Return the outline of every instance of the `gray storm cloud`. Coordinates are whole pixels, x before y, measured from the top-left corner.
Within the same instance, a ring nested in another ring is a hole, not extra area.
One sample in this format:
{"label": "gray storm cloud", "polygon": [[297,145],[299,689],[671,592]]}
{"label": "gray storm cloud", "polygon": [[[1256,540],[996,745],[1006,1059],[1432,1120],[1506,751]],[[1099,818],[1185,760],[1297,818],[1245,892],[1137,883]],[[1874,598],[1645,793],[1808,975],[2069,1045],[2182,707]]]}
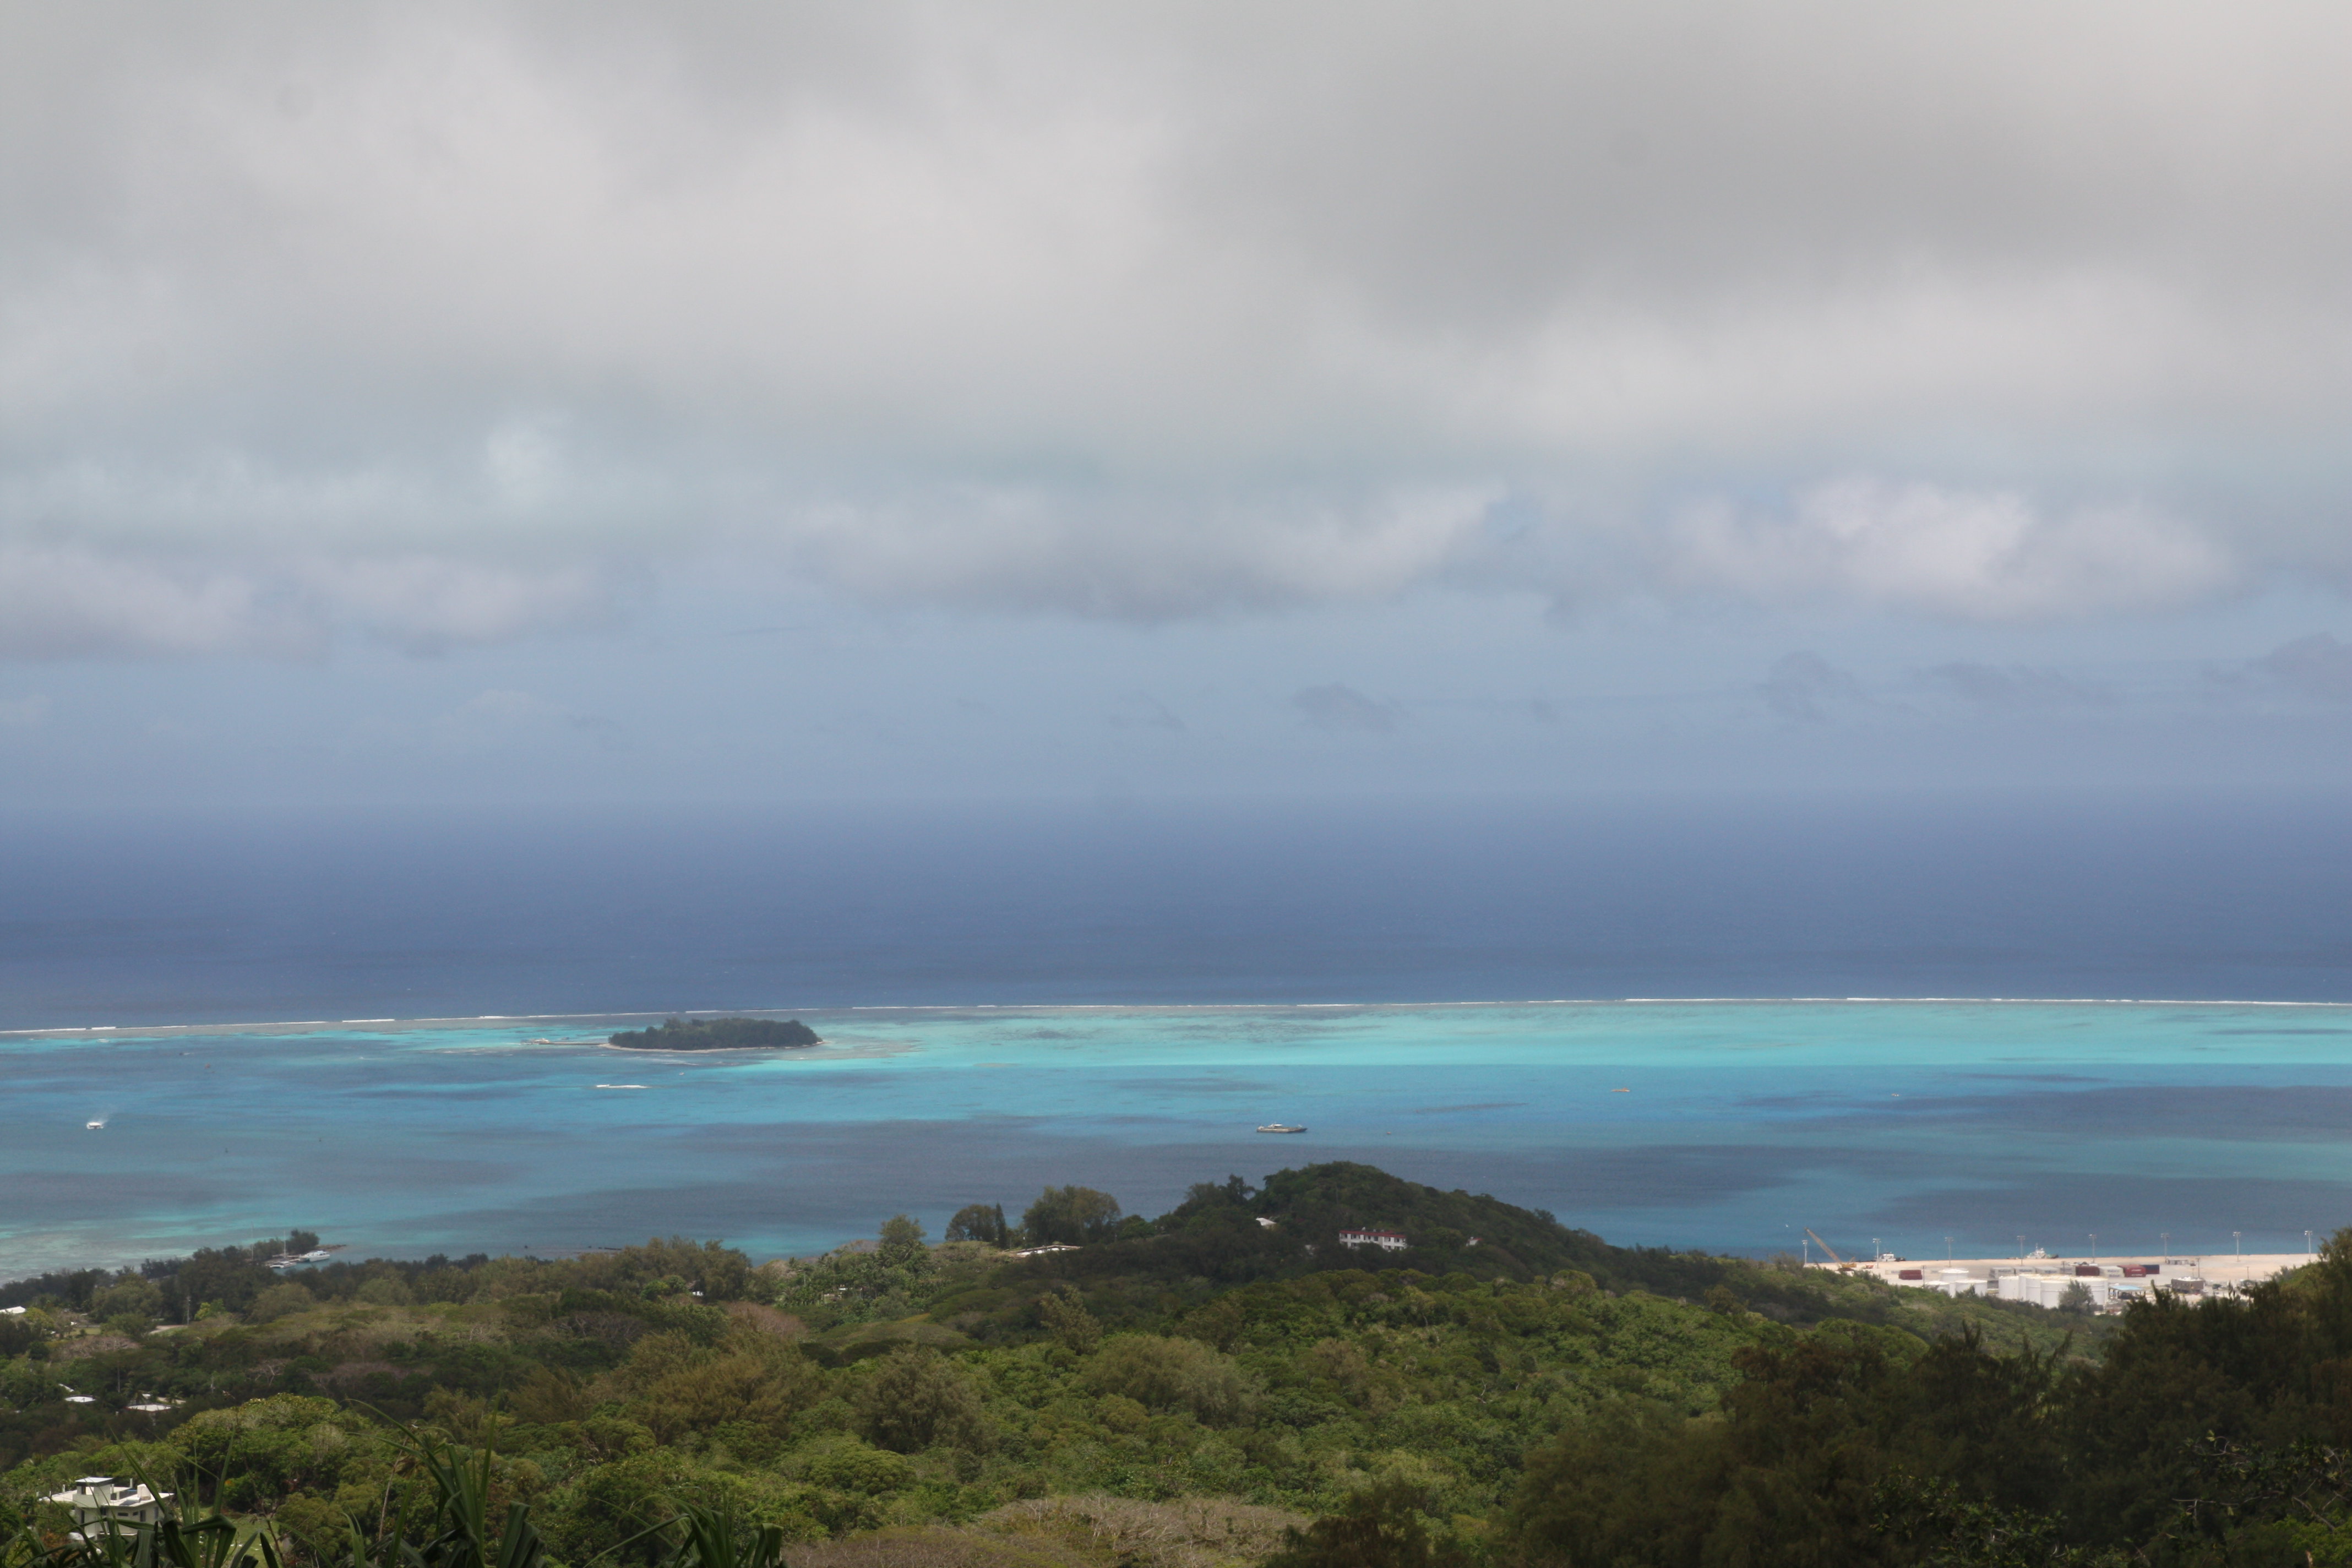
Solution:
{"label": "gray storm cloud", "polygon": [[2340,431],[2352,395],[2352,97],[2340,89],[2352,16],[2301,6],[1412,7],[1336,3],[1285,6],[243,6],[232,12],[14,6],[0,29],[0,653],[312,651],[346,626],[428,647],[606,619],[666,560],[725,550],[868,597],[1150,620],[1387,596],[1424,583],[1530,590],[1572,604],[1623,594],[1852,603],[1960,620],[2033,618],[2180,605],[2285,573],[2340,581],[2351,567]]}

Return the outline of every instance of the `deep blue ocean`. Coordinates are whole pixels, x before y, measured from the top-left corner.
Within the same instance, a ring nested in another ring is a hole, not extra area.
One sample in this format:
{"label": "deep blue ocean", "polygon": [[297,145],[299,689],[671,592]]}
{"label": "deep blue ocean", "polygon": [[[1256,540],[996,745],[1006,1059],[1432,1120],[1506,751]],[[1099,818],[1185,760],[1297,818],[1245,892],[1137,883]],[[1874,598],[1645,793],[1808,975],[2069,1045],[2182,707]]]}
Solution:
{"label": "deep blue ocean", "polygon": [[[2105,1247],[2283,1250],[2352,1219],[2352,813],[2326,799],[2109,802],[1907,800],[881,806],[7,817],[0,933],[0,1276],[310,1228],[372,1252],[562,1249],[671,1233],[723,1237],[762,1253],[809,1251],[864,1234],[900,1208],[933,1226],[971,1200],[1020,1206],[1045,1183],[1085,1182],[1156,1214],[1192,1182],[1343,1157],[1546,1208],[1616,1240],[1762,1252],[1794,1244],[1801,1226],[1902,1250]],[[630,1057],[591,1044],[630,1016],[690,1008],[805,1016],[830,1043],[791,1059]],[[1273,1118],[1309,1124],[1297,1139],[1251,1133]]]}

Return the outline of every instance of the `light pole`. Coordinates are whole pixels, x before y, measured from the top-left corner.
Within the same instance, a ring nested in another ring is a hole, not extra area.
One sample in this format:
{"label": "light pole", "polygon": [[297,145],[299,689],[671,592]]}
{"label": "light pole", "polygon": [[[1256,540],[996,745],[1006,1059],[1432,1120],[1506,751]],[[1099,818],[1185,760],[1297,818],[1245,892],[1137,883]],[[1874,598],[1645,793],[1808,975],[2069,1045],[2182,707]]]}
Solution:
{"label": "light pole", "polygon": [[2306,1257],[2315,1256],[2313,1245],[2313,1232],[2306,1228],[2304,1233],[2305,1237],[2306,1245]]}
{"label": "light pole", "polygon": [[1947,1235],[1948,1264],[1953,1261],[1953,1237]]}
{"label": "light pole", "polygon": [[2021,1269],[2024,1259],[2024,1249],[2023,1246],[2024,1237],[2021,1234],[2016,1237],[2017,1246],[2017,1257]]}
{"label": "light pole", "polygon": [[2091,1248],[2091,1260],[2095,1265],[2097,1260],[2096,1233],[2088,1233]]}
{"label": "light pole", "polygon": [[2168,1233],[2160,1233],[2160,1238],[2166,1257],[2162,1261],[2168,1262],[2169,1240]]}

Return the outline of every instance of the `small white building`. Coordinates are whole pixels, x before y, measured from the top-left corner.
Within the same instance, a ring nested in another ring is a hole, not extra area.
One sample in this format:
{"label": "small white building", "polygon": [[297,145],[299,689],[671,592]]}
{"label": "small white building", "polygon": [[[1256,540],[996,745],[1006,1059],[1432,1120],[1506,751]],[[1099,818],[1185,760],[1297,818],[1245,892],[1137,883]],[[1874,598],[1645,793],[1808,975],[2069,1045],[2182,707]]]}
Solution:
{"label": "small white building", "polygon": [[1343,1230],[1339,1234],[1339,1239],[1341,1245],[1353,1247],[1374,1247],[1388,1250],[1402,1250],[1408,1247],[1407,1237],[1402,1233],[1389,1230]]}
{"label": "small white building", "polygon": [[161,1521],[163,1504],[171,1500],[173,1493],[154,1494],[144,1483],[121,1484],[106,1475],[79,1478],[67,1489],[48,1496],[47,1500],[70,1510],[79,1527],[69,1538],[87,1544],[92,1534],[102,1538],[109,1531],[126,1531],[140,1525],[153,1525]]}

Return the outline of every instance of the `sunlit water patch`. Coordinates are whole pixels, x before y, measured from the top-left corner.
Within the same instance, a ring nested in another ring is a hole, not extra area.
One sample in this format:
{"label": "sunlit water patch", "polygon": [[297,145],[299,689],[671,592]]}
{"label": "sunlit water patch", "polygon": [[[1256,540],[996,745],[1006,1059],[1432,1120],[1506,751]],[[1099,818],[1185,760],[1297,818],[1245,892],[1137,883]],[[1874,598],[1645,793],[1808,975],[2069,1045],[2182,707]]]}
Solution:
{"label": "sunlit water patch", "polygon": [[[367,1252],[557,1251],[670,1234],[724,1237],[761,1254],[806,1253],[865,1234],[898,1209],[938,1227],[965,1202],[1022,1206],[1045,1183],[1098,1185],[1147,1215],[1171,1207],[1190,1183],[1341,1158],[1543,1208],[1618,1241],[1759,1252],[1801,1249],[1801,1229],[1920,1257],[2031,1247],[2181,1248],[2285,1250],[2352,1217],[2352,1007],[2206,1005],[1727,1002],[1342,1007],[878,1009],[803,1014],[827,1042],[809,1051],[679,1055],[616,1052],[597,1043],[618,1021],[576,1017],[131,1030],[12,1037],[0,1043],[8,1091],[0,1102],[0,1274],[169,1253],[308,1226]],[[1275,1121],[1307,1125],[1299,1137],[1255,1134]]]}

